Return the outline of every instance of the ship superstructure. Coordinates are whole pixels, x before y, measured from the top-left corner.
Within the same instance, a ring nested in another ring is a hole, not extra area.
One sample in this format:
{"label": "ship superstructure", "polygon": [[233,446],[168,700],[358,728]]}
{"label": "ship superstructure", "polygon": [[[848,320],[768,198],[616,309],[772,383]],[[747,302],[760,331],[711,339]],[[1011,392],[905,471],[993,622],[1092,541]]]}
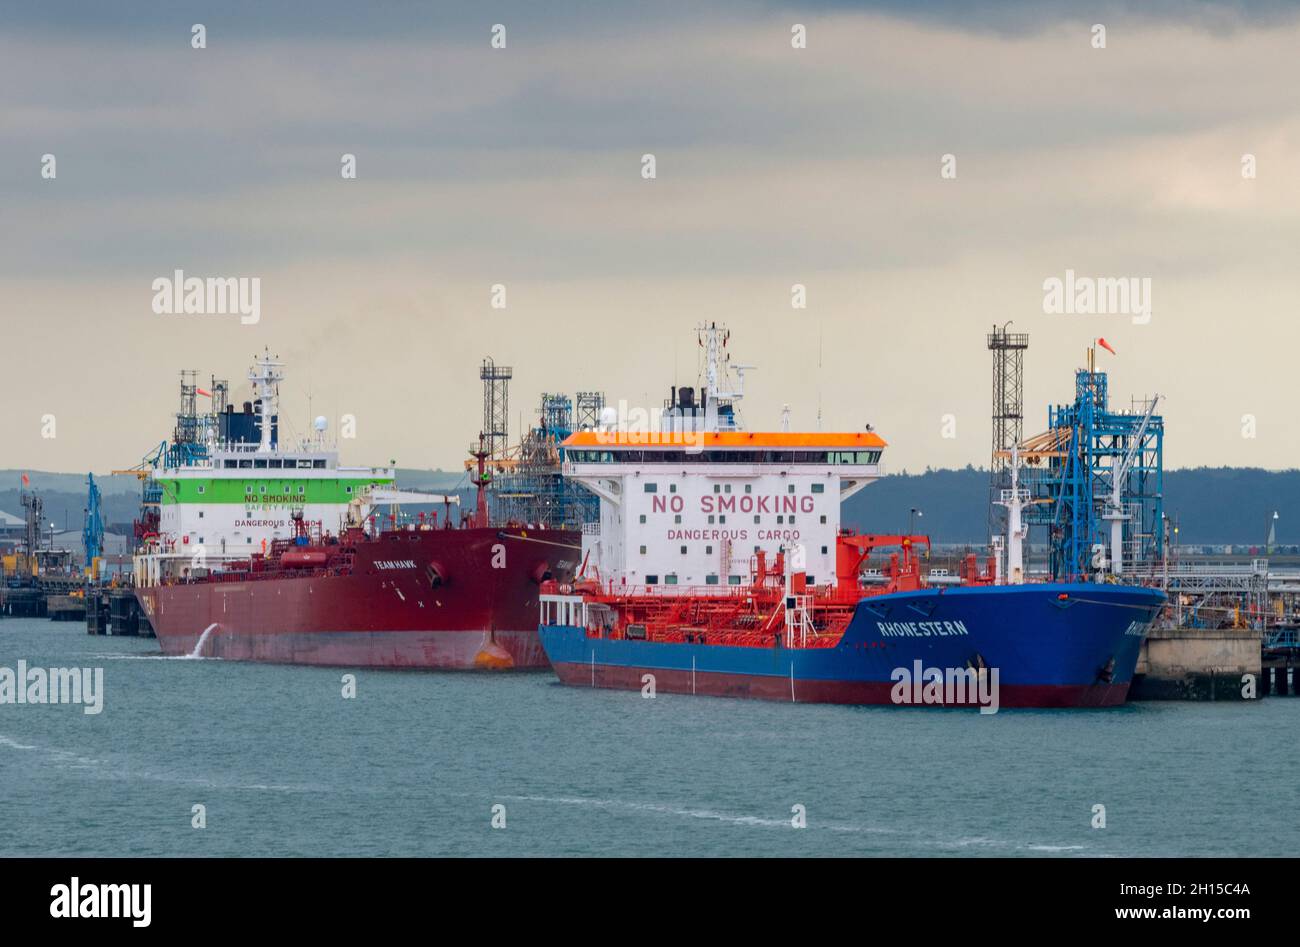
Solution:
{"label": "ship superstructure", "polygon": [[733,590],[747,584],[760,553],[771,563],[783,550],[799,548],[808,585],[835,585],[842,502],[883,475],[881,457],[887,443],[873,431],[834,433],[751,432],[743,430],[735,404],[743,397],[743,369],[738,384],[728,385],[723,351],[728,333],[712,324],[697,330],[705,354],[705,384],[697,401],[694,388],[674,388],[654,430],[640,429],[610,418],[595,431],[579,431],[565,440],[565,474],[601,498],[598,528],[584,530],[584,557],[589,575],[610,587],[654,593],[689,587],[708,593]]}
{"label": "ship superstructure", "polygon": [[704,384],[698,404],[693,389],[676,389],[655,431],[628,429],[611,421],[595,431],[574,433],[566,442],[565,473],[601,497],[600,524],[583,530],[583,565],[571,589],[550,583],[542,600],[540,636],[548,657],[563,682],[583,686],[646,687],[690,693],[852,703],[900,702],[899,678],[939,674],[939,703],[969,703],[943,688],[944,676],[966,680],[995,705],[1073,706],[1118,704],[1126,697],[1142,639],[1165,598],[1159,591],[1097,584],[1024,582],[1022,510],[1028,494],[1015,480],[998,500],[1009,507],[1008,569],[993,555],[983,565],[970,555],[961,568],[961,586],[931,588],[922,580],[917,550],[930,542],[924,535],[862,535],[841,526],[841,502],[882,476],[883,439],[872,430],[833,433],[749,432],[735,410],[744,386],[725,381],[725,331],[709,324],[698,329],[705,357]]}
{"label": "ship superstructure", "polygon": [[[338,450],[326,440],[327,426],[324,418],[315,419],[312,436],[294,445],[285,445],[279,437],[279,385],[284,376],[283,363],[265,352],[248,372],[257,397],[238,413],[227,401],[228,384],[215,381],[210,392],[182,379],[182,405],[173,442],[155,453],[146,488],[157,500],[156,530],[141,536],[142,550],[136,567],[158,576],[174,569],[246,558],[254,552],[265,552],[275,541],[295,538],[297,522],[318,523],[326,534],[338,535],[349,522],[365,518],[384,492],[394,490],[395,469],[340,465]],[[194,397],[213,397],[213,410],[202,414],[193,408]]]}

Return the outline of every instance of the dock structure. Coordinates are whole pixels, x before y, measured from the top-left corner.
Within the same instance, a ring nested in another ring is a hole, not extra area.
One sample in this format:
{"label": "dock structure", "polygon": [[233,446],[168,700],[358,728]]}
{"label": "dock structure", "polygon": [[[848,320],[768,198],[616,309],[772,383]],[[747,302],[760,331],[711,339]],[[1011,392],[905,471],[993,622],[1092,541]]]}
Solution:
{"label": "dock structure", "polygon": [[575,431],[596,429],[606,405],[605,393],[598,391],[578,391],[575,398],[563,393],[542,393],[538,407],[536,424],[524,428],[517,444],[510,444],[506,412],[512,368],[497,365],[489,358],[484,360],[479,373],[483,383],[483,414],[481,442],[470,446],[464,469],[473,475],[478,452],[484,452],[486,481],[492,514],[498,521],[576,528],[599,518],[598,496],[562,475],[565,451],[562,444]]}
{"label": "dock structure", "polygon": [[1141,650],[1130,696],[1130,700],[1251,700],[1263,696],[1262,675],[1262,654],[1259,634],[1251,629],[1157,628],[1149,632]]}
{"label": "dock structure", "polygon": [[0,617],[30,618],[29,617],[46,617],[46,596],[33,586],[0,587]]}
{"label": "dock structure", "polygon": [[93,590],[86,597],[85,616],[88,634],[136,637],[154,637],[151,624],[139,607],[133,588],[127,587],[106,587]]}

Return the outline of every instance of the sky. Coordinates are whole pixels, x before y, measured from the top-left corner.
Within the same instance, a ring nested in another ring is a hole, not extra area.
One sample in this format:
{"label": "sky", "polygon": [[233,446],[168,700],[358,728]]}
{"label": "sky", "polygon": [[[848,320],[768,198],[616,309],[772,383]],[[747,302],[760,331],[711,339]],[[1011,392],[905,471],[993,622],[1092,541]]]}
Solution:
{"label": "sky", "polygon": [[[169,432],[181,368],[231,379],[242,402],[248,365],[265,346],[288,363],[282,393],[286,431],[307,434],[312,416],[355,417],[355,437],[340,443],[344,462],[458,468],[481,426],[480,360],[512,366],[511,431],[532,421],[540,392],[602,390],[611,402],[656,409],[672,385],[696,381],[696,323],[725,322],[735,360],[752,365],[741,412],[749,429],[776,429],[788,403],[794,429],[859,430],[868,422],[888,440],[888,470],[988,464],[992,324],[1026,332],[1025,435],[1046,427],[1047,404],[1068,401],[1090,340],[1102,335],[1118,354],[1100,353],[1115,404],[1161,394],[1168,466],[1297,467],[1300,439],[1293,380],[1299,335],[1294,254],[1300,225],[1300,14],[1284,3],[1097,3],[1083,17],[1065,3],[491,3],[2,3],[0,17],[0,468],[104,471],[131,465]],[[238,314],[155,313],[153,283],[180,268],[186,276],[259,279],[260,320],[244,325]],[[1045,312],[1045,280],[1086,277],[1150,281],[1150,314]],[[356,178],[342,177],[342,155],[356,156]],[[806,287],[806,309],[792,306],[793,285]],[[206,48],[193,48],[193,24],[205,26]],[[493,286],[505,286],[505,309],[493,308]],[[505,26],[505,48],[492,46],[494,25]]]}

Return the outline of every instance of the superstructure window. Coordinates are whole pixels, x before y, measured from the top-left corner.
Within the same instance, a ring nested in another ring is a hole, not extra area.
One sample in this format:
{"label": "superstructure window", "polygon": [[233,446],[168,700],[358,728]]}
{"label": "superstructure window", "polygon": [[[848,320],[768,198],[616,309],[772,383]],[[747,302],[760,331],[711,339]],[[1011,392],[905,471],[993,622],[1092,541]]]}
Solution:
{"label": "superstructure window", "polygon": [[719,576],[715,574],[710,574],[706,576],[706,585],[719,585]]}
{"label": "superstructure window", "polygon": [[657,493],[657,483],[648,482],[644,484],[644,493]]}
{"label": "superstructure window", "polygon": [[678,581],[678,578],[676,574],[669,574],[665,576],[665,584],[670,585],[676,585]]}
{"label": "superstructure window", "polygon": [[647,555],[647,546],[642,545],[638,548],[641,555]]}
{"label": "superstructure window", "polygon": [[825,485],[821,483],[815,483],[811,485],[811,493],[817,494],[824,493]]}
{"label": "superstructure window", "polygon": [[648,586],[652,586],[658,584],[658,574],[648,574],[645,578],[645,584]]}
{"label": "superstructure window", "polygon": [[644,525],[647,521],[647,518],[646,514],[641,514],[639,518],[639,522]]}
{"label": "superstructure window", "polygon": [[729,578],[729,584],[735,586],[742,585],[742,577],[738,575],[730,575]]}

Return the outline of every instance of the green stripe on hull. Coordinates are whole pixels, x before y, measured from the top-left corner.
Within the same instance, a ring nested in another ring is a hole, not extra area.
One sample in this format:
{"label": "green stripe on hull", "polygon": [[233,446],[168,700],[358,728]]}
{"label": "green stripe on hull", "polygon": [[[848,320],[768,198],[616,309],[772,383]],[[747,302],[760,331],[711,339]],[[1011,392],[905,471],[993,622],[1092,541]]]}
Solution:
{"label": "green stripe on hull", "polygon": [[230,504],[234,505],[263,504],[348,504],[361,489],[374,485],[388,487],[392,485],[392,479],[383,477],[322,479],[297,479],[287,477],[249,478],[190,479],[158,478],[157,482],[162,488],[163,505],[182,504]]}

